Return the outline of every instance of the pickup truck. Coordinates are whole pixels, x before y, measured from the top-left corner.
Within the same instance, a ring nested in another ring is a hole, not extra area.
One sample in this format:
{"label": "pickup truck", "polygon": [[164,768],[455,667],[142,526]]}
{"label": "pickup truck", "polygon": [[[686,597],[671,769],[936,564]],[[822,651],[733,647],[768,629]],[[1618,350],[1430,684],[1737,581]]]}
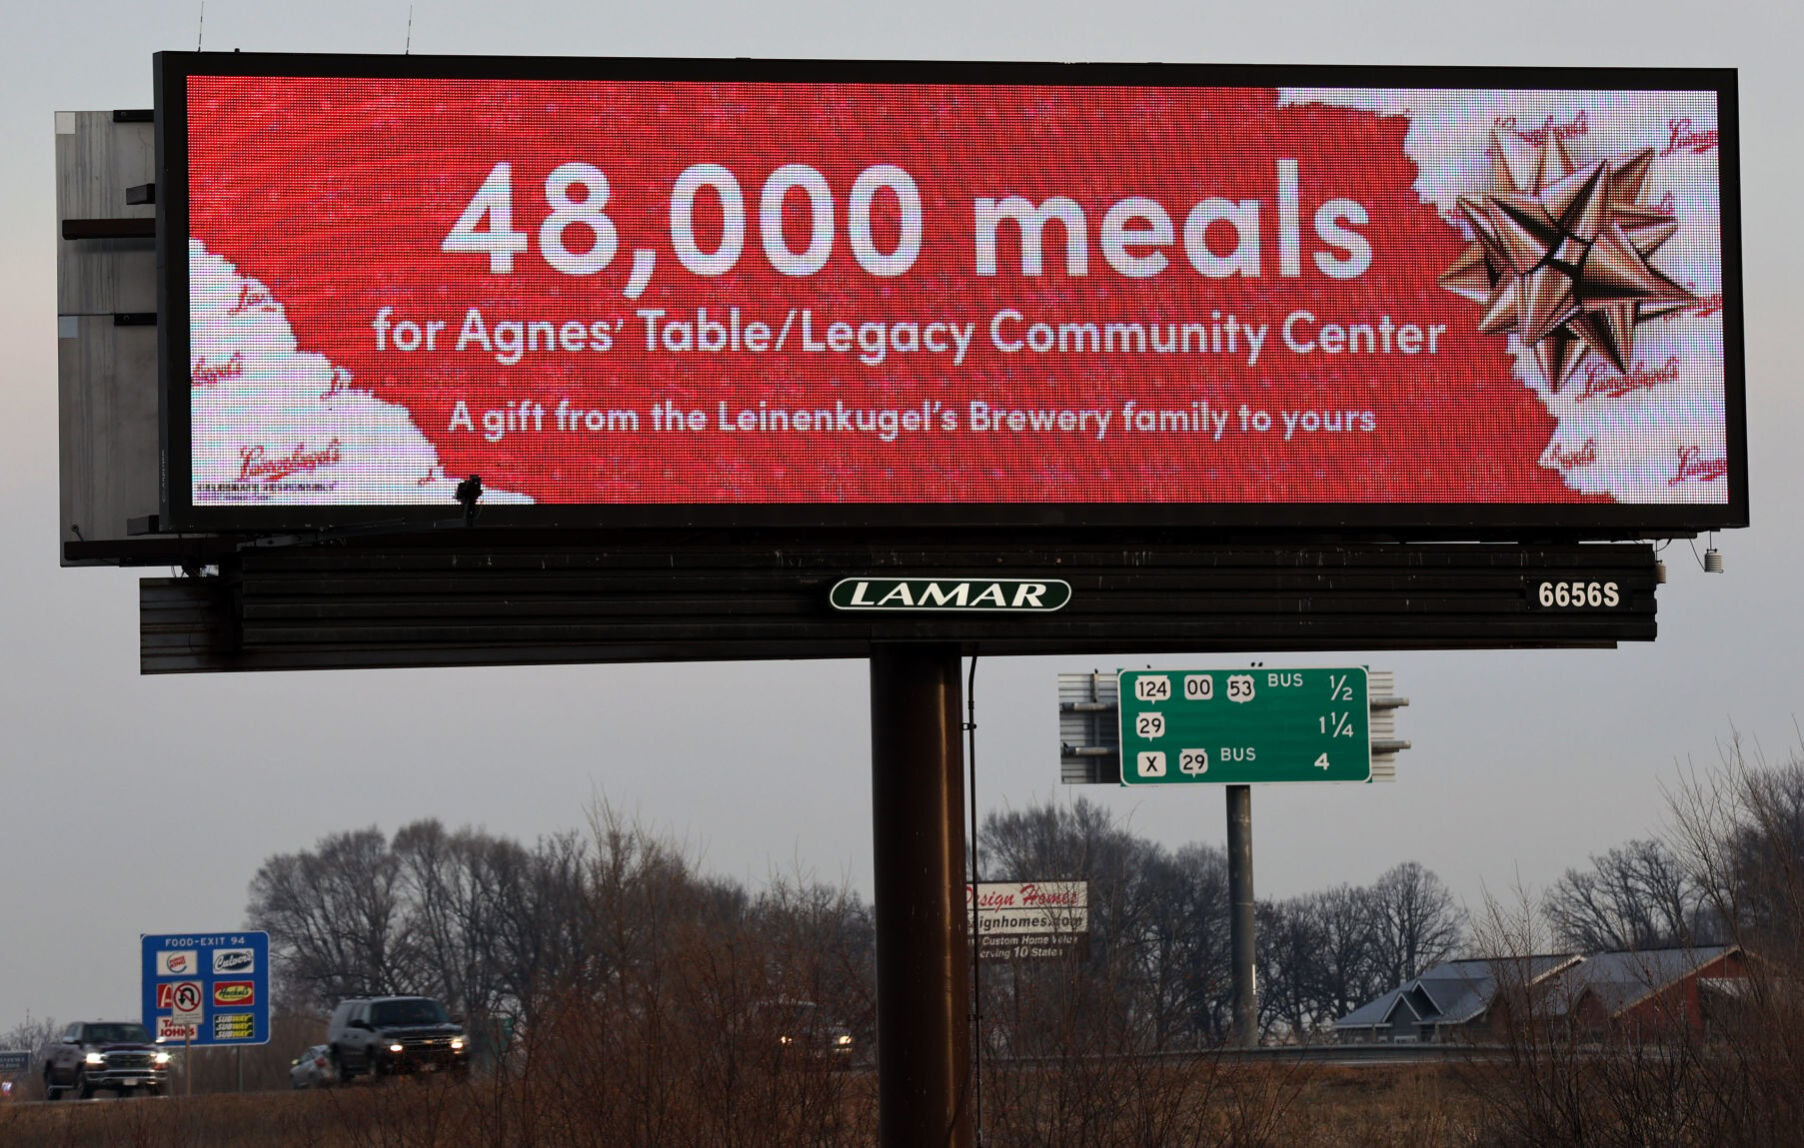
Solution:
{"label": "pickup truck", "polygon": [[82,1099],[90,1099],[97,1090],[112,1090],[122,1098],[138,1092],[155,1095],[167,1088],[171,1054],[156,1044],[144,1026],[137,1022],[72,1022],[42,1052],[45,1098],[55,1100],[71,1089]]}

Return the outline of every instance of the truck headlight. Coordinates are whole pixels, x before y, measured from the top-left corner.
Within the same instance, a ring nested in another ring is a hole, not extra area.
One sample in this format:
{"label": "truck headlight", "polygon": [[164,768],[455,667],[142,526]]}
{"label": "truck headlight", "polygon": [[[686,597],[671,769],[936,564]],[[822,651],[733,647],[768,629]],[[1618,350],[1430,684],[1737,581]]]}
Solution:
{"label": "truck headlight", "polygon": [[102,1065],[104,1062],[104,1055],[99,1052],[88,1052],[85,1056],[85,1063],[89,1065]]}
{"label": "truck headlight", "polygon": [[405,1047],[399,1043],[393,1043],[388,1046],[388,1050],[392,1053],[402,1053]]}
{"label": "truck headlight", "polygon": [[464,1047],[464,1038],[460,1037],[452,1037],[449,1043],[450,1047],[453,1051],[462,1051]]}
{"label": "truck headlight", "polygon": [[170,1053],[166,1051],[159,1051],[154,1054],[154,1062],[158,1065],[166,1065],[171,1061],[172,1057]]}

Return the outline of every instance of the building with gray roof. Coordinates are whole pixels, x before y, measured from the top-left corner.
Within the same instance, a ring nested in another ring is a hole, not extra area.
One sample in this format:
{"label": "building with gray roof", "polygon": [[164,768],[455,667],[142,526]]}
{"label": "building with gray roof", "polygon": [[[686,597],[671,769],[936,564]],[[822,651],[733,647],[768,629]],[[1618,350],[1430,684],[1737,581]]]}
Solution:
{"label": "building with gray roof", "polygon": [[1748,972],[1739,946],[1715,946],[1601,953],[1586,956],[1554,954],[1517,958],[1487,958],[1446,961],[1336,1020],[1335,1031],[1340,1042],[1482,1042],[1502,1038],[1501,1025],[1518,1002],[1529,1001],[1537,1017],[1568,1025],[1591,1037],[1612,1033],[1650,1034],[1680,1027],[1699,1032],[1738,997]]}

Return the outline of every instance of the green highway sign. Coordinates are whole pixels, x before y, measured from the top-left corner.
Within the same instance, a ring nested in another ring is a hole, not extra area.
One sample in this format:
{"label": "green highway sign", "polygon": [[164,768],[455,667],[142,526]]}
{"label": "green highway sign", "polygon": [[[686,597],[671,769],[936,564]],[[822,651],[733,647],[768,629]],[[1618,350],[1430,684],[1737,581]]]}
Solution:
{"label": "green highway sign", "polygon": [[1122,783],[1127,785],[1208,784],[1323,781],[1366,782],[1371,778],[1368,677],[1365,667],[1325,669],[1145,670],[1118,672]]}

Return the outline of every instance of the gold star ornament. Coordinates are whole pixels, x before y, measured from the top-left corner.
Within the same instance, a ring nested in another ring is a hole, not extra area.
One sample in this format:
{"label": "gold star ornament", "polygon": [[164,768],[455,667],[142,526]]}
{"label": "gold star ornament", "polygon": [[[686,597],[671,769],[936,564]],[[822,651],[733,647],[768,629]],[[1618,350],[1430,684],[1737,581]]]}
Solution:
{"label": "gold star ornament", "polygon": [[1651,147],[1624,158],[1577,166],[1551,130],[1539,147],[1494,132],[1492,153],[1499,183],[1510,190],[1458,200],[1458,207],[1477,239],[1437,280],[1442,287],[1485,306],[1477,328],[1484,334],[1514,334],[1533,352],[1546,383],[1557,393],[1587,354],[1596,353],[1621,373],[1632,359],[1636,326],[1682,307],[1695,297],[1648,261],[1680,229],[1674,214],[1642,201],[1655,152]]}

